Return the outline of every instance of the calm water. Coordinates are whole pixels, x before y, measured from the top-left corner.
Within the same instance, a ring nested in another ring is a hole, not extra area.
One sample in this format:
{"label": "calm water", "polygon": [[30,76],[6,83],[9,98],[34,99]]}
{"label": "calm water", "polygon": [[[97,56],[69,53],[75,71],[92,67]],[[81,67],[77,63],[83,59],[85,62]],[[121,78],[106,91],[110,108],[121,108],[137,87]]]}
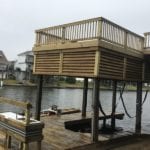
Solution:
{"label": "calm water", "polygon": [[[57,105],[60,108],[70,108],[72,107],[81,109],[82,103],[82,90],[80,89],[60,89],[44,88],[43,91],[42,105],[42,109],[46,109],[53,105]],[[5,86],[4,88],[0,89],[0,96],[26,101],[30,101],[32,103],[33,107],[33,114],[35,109],[36,92],[36,88],[32,87],[21,87]],[[148,100],[144,103],[143,110],[142,122],[143,132],[150,132],[150,94],[149,92],[147,99]],[[123,96],[129,112],[132,116],[135,116],[135,109],[136,93],[134,92],[125,92]],[[103,108],[107,111],[111,111],[111,105],[112,91],[101,91],[100,93],[100,97]],[[117,122],[117,126],[123,127],[125,129],[129,130],[134,131],[134,129],[135,119],[129,119],[129,118],[125,116],[124,120],[118,121]],[[0,107],[0,111],[11,111],[19,112],[20,110],[11,106],[7,105],[2,105],[1,103]],[[91,111],[92,91],[93,90],[89,90],[88,93],[88,104],[87,109]],[[122,105],[120,100],[119,102],[119,93],[117,93],[117,101],[118,105],[117,108],[117,112],[124,112]],[[110,123],[110,121],[107,122]],[[143,94],[144,96],[144,91]]]}

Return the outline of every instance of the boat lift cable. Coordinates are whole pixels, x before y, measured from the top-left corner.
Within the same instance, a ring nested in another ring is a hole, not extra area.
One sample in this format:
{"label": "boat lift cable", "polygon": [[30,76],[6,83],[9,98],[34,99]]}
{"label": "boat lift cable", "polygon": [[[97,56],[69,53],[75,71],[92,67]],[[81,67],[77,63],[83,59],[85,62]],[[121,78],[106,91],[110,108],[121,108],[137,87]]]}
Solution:
{"label": "boat lift cable", "polygon": [[[129,118],[135,118],[137,116],[131,116],[128,112],[124,102],[123,95],[125,87],[125,82],[121,91],[120,89],[120,98],[118,99],[121,99],[124,110],[126,114]],[[142,107],[145,102],[146,101],[149,90],[146,90],[144,98],[142,102]]]}
{"label": "boat lift cable", "polygon": [[106,115],[106,114],[103,109],[101,103],[99,99],[98,104],[99,108],[101,112],[105,117]]}
{"label": "boat lift cable", "polygon": [[[125,113],[129,118],[134,118],[137,116],[131,116],[128,111],[123,98],[123,95],[126,84],[124,82],[122,89],[120,91],[120,95],[119,100],[121,100]],[[100,98],[98,102],[99,108],[100,110],[103,115],[106,116],[106,114],[103,109],[101,103]],[[142,102],[142,106],[144,104],[147,98],[147,97],[149,90],[146,90],[144,98]],[[120,101],[117,101],[119,102],[115,105],[115,109],[116,109]]]}
{"label": "boat lift cable", "polygon": [[128,112],[126,106],[124,102],[123,95],[125,87],[125,82],[121,91],[120,89],[120,99],[122,103],[125,113],[129,118],[134,118],[136,116],[131,116]]}
{"label": "boat lift cable", "polygon": [[[125,83],[122,88],[121,90],[120,88],[120,93],[122,96],[124,91],[125,85]],[[120,97],[118,101],[116,104],[113,109],[114,111],[116,109],[120,102]],[[112,113],[113,113],[113,112],[112,111]]]}
{"label": "boat lift cable", "polygon": [[142,102],[142,107],[145,102],[146,101],[149,90],[146,90],[144,98]]}

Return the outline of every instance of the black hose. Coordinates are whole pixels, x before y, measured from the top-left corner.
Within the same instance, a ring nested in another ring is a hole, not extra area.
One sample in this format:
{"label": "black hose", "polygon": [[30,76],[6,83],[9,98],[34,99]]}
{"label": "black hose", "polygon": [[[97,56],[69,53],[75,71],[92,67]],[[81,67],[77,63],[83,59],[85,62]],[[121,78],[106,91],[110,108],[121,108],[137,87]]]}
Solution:
{"label": "black hose", "polygon": [[[125,82],[122,89],[120,89],[120,95],[124,95],[123,94],[125,87]],[[120,97],[117,103],[116,103],[113,109],[114,111],[116,109],[120,101]],[[112,113],[113,113],[113,112],[112,111]]]}
{"label": "black hose", "polygon": [[136,116],[131,116],[128,112],[123,99],[123,95],[125,87],[125,82],[121,91],[120,89],[120,98],[122,102],[124,110],[126,114],[129,118],[134,118]]}
{"label": "black hose", "polygon": [[99,108],[101,112],[105,117],[106,115],[106,114],[103,109],[101,103],[99,99],[98,104]]}
{"label": "black hose", "polygon": [[147,97],[149,90],[146,90],[146,92],[144,98],[142,102],[142,106],[144,104],[147,98]]}

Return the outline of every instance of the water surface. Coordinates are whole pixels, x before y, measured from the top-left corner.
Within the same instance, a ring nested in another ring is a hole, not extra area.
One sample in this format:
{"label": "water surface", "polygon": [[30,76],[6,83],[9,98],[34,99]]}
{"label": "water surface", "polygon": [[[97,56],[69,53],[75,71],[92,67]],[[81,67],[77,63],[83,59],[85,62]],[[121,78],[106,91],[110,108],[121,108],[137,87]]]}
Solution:
{"label": "water surface", "polygon": [[[82,89],[63,89],[47,88],[43,88],[42,105],[42,109],[46,109],[53,105],[57,105],[60,108],[70,108],[72,107],[81,109],[82,103]],[[1,89],[0,90],[0,96],[6,97],[19,100],[25,101],[29,101],[31,102],[33,106],[33,110],[32,111],[34,115],[35,108],[35,104],[37,92],[35,87],[20,87],[10,86],[6,86]],[[150,133],[150,93],[149,93],[146,101],[143,106],[142,124],[143,132]],[[136,92],[133,92],[125,91],[123,97],[129,113],[132,115],[130,116],[135,116],[136,96]],[[104,110],[107,111],[111,111],[112,95],[112,91],[100,91],[100,99]],[[134,131],[135,125],[135,118],[131,119],[129,119],[126,115],[124,119],[125,120],[117,121],[117,126],[123,127],[124,129]],[[0,104],[0,112],[7,111],[13,111],[17,112],[21,111],[19,109],[12,106]],[[87,110],[91,110],[92,96],[92,91],[91,88],[88,92],[88,99]],[[117,108],[117,112],[124,112],[121,101],[119,99],[119,91],[117,94],[117,104],[118,102]],[[108,120],[108,123],[110,123],[110,120]],[[144,91],[143,93],[143,98],[144,96]]]}

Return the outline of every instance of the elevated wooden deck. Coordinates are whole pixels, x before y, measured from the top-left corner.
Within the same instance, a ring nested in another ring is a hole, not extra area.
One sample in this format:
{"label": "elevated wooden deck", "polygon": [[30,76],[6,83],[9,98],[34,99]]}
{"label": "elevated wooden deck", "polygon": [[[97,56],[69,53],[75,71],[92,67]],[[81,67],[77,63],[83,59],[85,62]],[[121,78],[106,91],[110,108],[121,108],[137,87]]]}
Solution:
{"label": "elevated wooden deck", "polygon": [[[36,74],[71,76],[82,77],[98,77],[104,79],[129,80],[127,81],[149,81],[150,79],[146,74],[150,72],[147,68],[146,62],[143,55],[150,52],[144,49],[148,47],[149,40],[144,41],[144,37],[136,34],[106,19],[101,17],[97,18],[56,26],[38,30],[36,30],[36,42],[33,48],[34,54],[34,68],[33,73]],[[149,34],[145,34],[145,39],[149,37]]]}

